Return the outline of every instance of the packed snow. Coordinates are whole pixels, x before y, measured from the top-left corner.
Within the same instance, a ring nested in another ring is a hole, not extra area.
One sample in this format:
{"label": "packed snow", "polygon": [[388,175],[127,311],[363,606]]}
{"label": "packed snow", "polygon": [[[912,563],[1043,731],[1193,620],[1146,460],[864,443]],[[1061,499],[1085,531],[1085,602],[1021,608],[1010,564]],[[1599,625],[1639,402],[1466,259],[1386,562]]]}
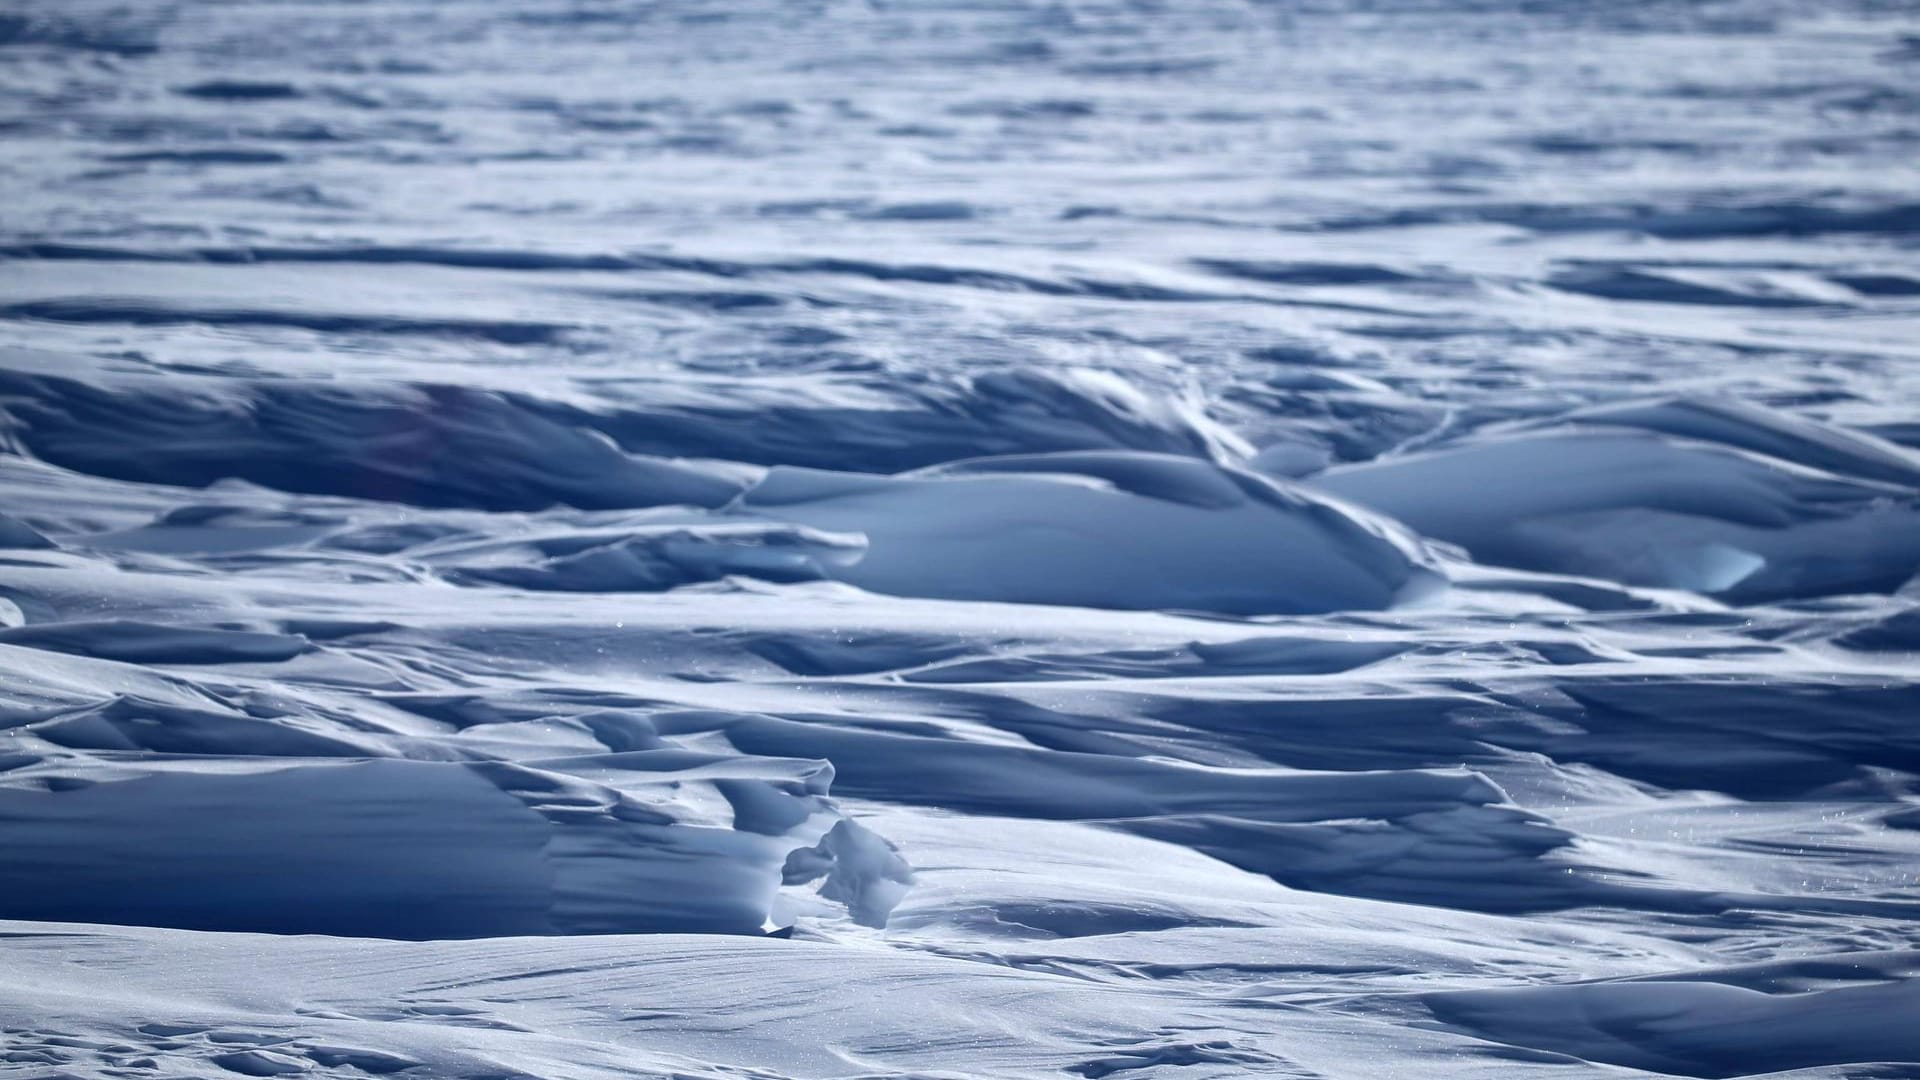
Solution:
{"label": "packed snow", "polygon": [[396,1076],[423,1080],[1149,1078],[1920,1077],[1920,207],[1914,193],[1920,21],[1897,2],[1440,0],[816,3],[16,0],[0,24],[0,1077]]}

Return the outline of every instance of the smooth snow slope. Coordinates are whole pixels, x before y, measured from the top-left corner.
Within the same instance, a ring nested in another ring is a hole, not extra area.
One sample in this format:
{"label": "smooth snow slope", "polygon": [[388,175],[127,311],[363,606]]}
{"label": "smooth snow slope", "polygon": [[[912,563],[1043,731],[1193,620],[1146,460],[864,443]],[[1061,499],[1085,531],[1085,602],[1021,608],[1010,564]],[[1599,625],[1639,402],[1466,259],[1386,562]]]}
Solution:
{"label": "smooth snow slope", "polygon": [[19,0],[0,14],[0,1077],[870,1078],[1920,1077],[1920,201],[1915,198],[1920,16],[1899,2],[1434,0],[813,3]]}

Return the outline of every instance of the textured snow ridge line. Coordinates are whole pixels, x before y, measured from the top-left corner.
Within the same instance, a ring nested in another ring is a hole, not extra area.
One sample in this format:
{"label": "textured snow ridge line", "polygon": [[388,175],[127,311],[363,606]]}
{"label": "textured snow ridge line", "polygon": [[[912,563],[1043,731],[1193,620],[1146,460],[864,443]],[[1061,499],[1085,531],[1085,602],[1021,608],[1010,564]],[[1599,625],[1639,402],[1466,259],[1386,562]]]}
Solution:
{"label": "textured snow ridge line", "polygon": [[311,650],[313,644],[302,635],[222,629],[202,629],[160,625],[130,620],[112,619],[44,623],[0,629],[0,644],[16,645],[130,663],[185,664],[211,664],[254,661],[272,662],[289,659]]}
{"label": "textured snow ridge line", "polygon": [[109,20],[58,12],[0,13],[0,46],[22,46],[90,53],[102,53],[124,58],[145,57],[158,51],[158,32],[170,13],[137,12],[121,9],[115,13],[125,17]]}
{"label": "textured snow ridge line", "polygon": [[1631,428],[1730,447],[1832,474],[1920,488],[1920,452],[1862,432],[1819,422],[1748,402],[1723,399],[1673,397],[1620,403],[1577,410],[1559,417],[1511,424],[1510,430],[1540,430],[1573,425]]}
{"label": "textured snow ridge line", "polygon": [[195,307],[130,299],[56,298],[0,305],[0,318],[83,324],[113,324],[146,327],[184,325],[243,328],[285,328],[333,334],[380,335],[435,335],[478,339],[506,345],[524,345],[553,342],[567,329],[563,325],[525,321],[405,318],[396,316],[303,310]]}
{"label": "textured snow ridge line", "polygon": [[761,465],[793,465],[852,472],[891,473],[972,457],[1084,450],[1138,450],[1231,461],[1252,452],[1243,439],[1207,416],[1196,402],[1178,393],[1148,393],[1111,372],[1086,368],[1037,369],[1021,367],[946,376],[928,374],[800,379],[760,377],[594,378],[576,399],[515,398],[523,406],[559,422],[602,431],[630,453],[726,460]]}
{"label": "textured snow ridge line", "polygon": [[444,567],[443,576],[457,584],[497,584],[532,590],[583,592],[656,591],[738,575],[776,583],[830,579],[835,568],[857,561],[867,549],[864,537],[774,523],[697,523],[642,525],[599,531],[572,530],[528,537],[450,545],[410,553]]}
{"label": "textured snow ridge line", "polygon": [[[749,261],[655,252],[580,253],[416,246],[253,247],[131,248],[52,242],[0,246],[0,261],[119,262],[225,265],[302,264],[390,266],[407,265],[520,272],[681,273],[735,280],[797,278],[847,278],[861,283],[929,286],[1074,299],[1111,300],[1135,303],[1280,302],[1273,298],[1169,286],[1143,281],[1067,272],[1048,278],[998,269],[930,263],[896,263],[837,256]],[[119,160],[271,164],[290,160],[273,150],[151,151]],[[108,320],[113,307],[89,308],[82,304],[12,311],[14,317],[88,320],[93,312]],[[1341,280],[1341,267],[1308,267],[1304,284],[1347,284],[1402,280],[1367,275],[1365,267],[1351,280]],[[1380,310],[1348,305],[1291,299],[1290,305],[1355,310]],[[1287,280],[1225,269],[1225,275],[1269,283]],[[1208,266],[1215,270],[1238,265],[1230,262]]]}
{"label": "textured snow ridge line", "polygon": [[1483,562],[1705,593],[1742,604],[1852,592],[1892,592],[1920,572],[1920,456],[1882,440],[1745,405],[1671,400],[1582,410],[1557,419],[1493,428],[1422,452],[1329,470],[1313,478],[1313,485],[1397,518],[1426,536],[1459,544]]}
{"label": "textured snow ridge line", "polygon": [[499,511],[550,507],[617,508],[670,504],[717,505],[735,494],[752,470],[716,462],[785,463],[864,472],[890,472],[963,457],[1036,451],[1135,449],[1228,460],[1244,454],[1247,445],[1177,398],[1153,398],[1111,374],[1090,370],[989,372],[906,388],[816,381],[763,385],[747,379],[694,381],[602,380],[564,400],[450,384],[206,376],[121,368],[83,357],[10,351],[0,358],[0,415],[12,446],[74,471],[126,480],[199,487],[230,477],[286,491]]}
{"label": "textured snow ridge line", "polygon": [[540,418],[497,394],[456,386],[415,387],[288,380],[230,380],[184,376],[110,375],[79,380],[10,366],[0,369],[0,398],[12,443],[44,460],[75,471],[125,480],[198,487],[231,478],[297,493],[353,496],[426,505],[528,511],[558,504],[611,508],[681,503],[717,505],[738,491],[739,482],[722,470],[624,454],[600,434]]}
{"label": "textured snow ridge line", "polygon": [[1126,609],[1180,608],[1243,614],[1292,613],[1384,608],[1439,585],[1443,579],[1425,547],[1398,526],[1287,483],[1192,459],[1133,453],[1077,453],[970,460],[888,478],[777,467],[732,505],[738,512],[866,537],[865,556],[828,569],[831,576],[877,593],[956,600],[1008,601]]}
{"label": "textured snow ridge line", "polygon": [[1663,1074],[1716,1078],[1836,1065],[1920,1061],[1920,1031],[1911,1020],[1920,1013],[1920,955],[1912,952],[1857,952],[1639,979],[1423,995],[1422,1001],[1443,1022],[1495,1040]]}
{"label": "textured snow ridge line", "polygon": [[[1088,822],[1186,847],[1292,887],[1474,910],[1523,911],[1602,901],[1611,894],[1569,874],[1567,865],[1548,859],[1573,837],[1514,804],[1481,774],[1459,770],[1414,770],[1325,773],[1278,769],[1220,769],[1131,757],[1049,750],[849,728],[770,717],[703,713],[656,715],[662,731],[719,727],[733,746],[751,755],[780,756],[808,748],[835,761],[836,788],[849,797],[990,816]],[[1477,868],[1470,878],[1456,872],[1462,860]]]}
{"label": "textured snow ridge line", "polygon": [[1779,201],[1757,200],[1733,205],[1703,200],[1701,205],[1677,207],[1644,204],[1582,205],[1519,202],[1489,205],[1417,207],[1319,222],[1317,228],[1345,230],[1372,230],[1476,222],[1510,225],[1545,234],[1629,231],[1671,240],[1702,240],[1748,238],[1808,238],[1857,233],[1901,236],[1920,231],[1920,204],[1882,196],[1870,205],[1817,205],[1815,200]]}
{"label": "textured snow ridge line", "polygon": [[[1755,801],[1853,799],[1871,802],[1917,790],[1910,777],[1920,771],[1920,731],[1886,721],[1920,711],[1920,688],[1879,675],[1835,673],[1828,662],[1802,672],[1773,668],[1720,673],[1710,682],[1686,674],[1614,672],[1618,664],[1601,661],[1556,673],[1550,693],[1541,693],[1535,673],[1448,680],[1445,686],[1415,683],[1390,696],[1371,686],[1356,690],[1330,686],[1310,696],[1209,699],[1137,684],[1126,691],[1126,717],[1154,720],[1153,738],[1196,750],[1226,742],[1270,760],[1316,769],[1431,767],[1457,762],[1491,769],[1518,756],[1542,755],[1557,767],[1594,766],[1624,780],[1657,788],[1716,792]],[[1084,740],[1109,733],[1090,719],[1078,731]]]}
{"label": "textured snow ridge line", "polygon": [[0,917],[269,932],[406,938],[675,931],[761,933],[791,921],[780,889],[824,880],[821,892],[861,922],[881,926],[913,878],[892,845],[836,814],[826,797],[833,770],[821,761],[720,756],[666,747],[538,763],[370,758],[384,740],[376,734],[334,736],[265,718],[149,699],[123,697],[77,709],[26,711],[9,720],[9,754],[0,773],[0,858],[36,884],[0,897]]}
{"label": "textured snow ridge line", "polygon": [[[652,592],[739,576],[777,583],[826,580],[829,567],[858,559],[865,549],[865,538],[779,523],[717,518],[686,508],[633,512],[552,512],[526,517],[335,502],[326,508],[287,510],[205,502],[175,506],[130,529],[61,536],[74,554],[138,560],[143,556],[203,562],[212,569],[233,570],[256,558],[282,569],[345,559],[367,575],[383,570],[374,560],[404,557],[409,570],[399,574],[387,563],[385,573],[404,579],[433,576],[455,585],[560,592]],[[51,622],[4,639],[59,651],[135,662],[212,663],[241,658],[242,641],[233,630],[196,631],[199,643],[174,650],[164,645],[167,628],[143,624],[111,628],[90,626],[104,620],[79,620],[88,630],[58,631]],[[11,535],[0,522],[0,547],[47,548],[53,543],[19,522]],[[297,655],[299,641],[255,642],[263,659],[272,650]],[[367,621],[349,619],[321,636],[355,634]],[[144,634],[155,639],[150,653],[135,639]]]}

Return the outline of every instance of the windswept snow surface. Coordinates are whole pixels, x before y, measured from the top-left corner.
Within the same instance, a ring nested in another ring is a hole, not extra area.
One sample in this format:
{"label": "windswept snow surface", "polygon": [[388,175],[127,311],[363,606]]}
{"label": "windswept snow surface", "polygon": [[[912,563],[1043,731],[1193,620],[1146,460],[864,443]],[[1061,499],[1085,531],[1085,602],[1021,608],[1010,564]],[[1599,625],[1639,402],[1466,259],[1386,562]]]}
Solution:
{"label": "windswept snow surface", "polygon": [[1886,0],[906,2],[11,0],[0,15],[0,1077],[396,1076],[421,1080],[1147,1078],[1920,1078],[1920,11]]}

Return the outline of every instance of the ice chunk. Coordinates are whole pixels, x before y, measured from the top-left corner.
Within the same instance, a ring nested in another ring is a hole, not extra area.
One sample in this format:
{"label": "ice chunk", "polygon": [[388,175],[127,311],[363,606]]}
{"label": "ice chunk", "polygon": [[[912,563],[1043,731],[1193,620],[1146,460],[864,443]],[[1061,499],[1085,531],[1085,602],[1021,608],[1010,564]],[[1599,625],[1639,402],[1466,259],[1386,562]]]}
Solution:
{"label": "ice chunk", "polygon": [[914,880],[909,865],[890,842],[853,822],[844,820],[836,823],[818,845],[789,853],[782,877],[787,884],[807,883],[824,875],[827,879],[819,892],[823,897],[844,903],[855,922],[874,927],[884,927],[893,909],[905,895]]}

